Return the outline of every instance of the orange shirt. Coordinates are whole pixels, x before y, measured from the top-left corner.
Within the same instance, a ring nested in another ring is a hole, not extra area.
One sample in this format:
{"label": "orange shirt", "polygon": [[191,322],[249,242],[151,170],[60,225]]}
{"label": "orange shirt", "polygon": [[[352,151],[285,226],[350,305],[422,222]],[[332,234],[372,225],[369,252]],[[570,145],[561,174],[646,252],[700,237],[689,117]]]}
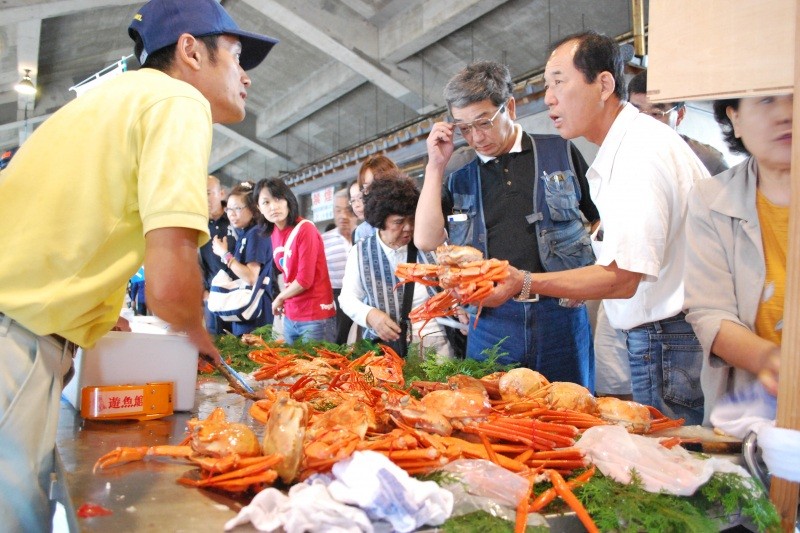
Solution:
{"label": "orange shirt", "polygon": [[782,338],[784,304],[788,241],[788,228],[789,208],[775,205],[771,203],[758,190],[756,204],[760,225],[766,265],[766,275],[760,304],[756,316],[755,329],[758,336],[780,345]]}

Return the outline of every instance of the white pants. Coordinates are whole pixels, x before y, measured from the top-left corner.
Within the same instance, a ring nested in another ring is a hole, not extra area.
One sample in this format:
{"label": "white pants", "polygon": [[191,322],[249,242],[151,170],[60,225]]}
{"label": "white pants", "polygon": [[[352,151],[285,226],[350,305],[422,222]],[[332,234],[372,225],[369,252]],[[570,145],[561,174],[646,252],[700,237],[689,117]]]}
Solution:
{"label": "white pants", "polygon": [[603,306],[602,301],[598,309],[594,337],[595,365],[595,390],[598,395],[628,395],[632,394],[631,381],[631,374],[626,339],[626,335],[623,331],[614,329],[610,324]]}
{"label": "white pants", "polygon": [[[433,348],[439,361],[454,358],[454,354],[446,335],[443,333],[439,334],[433,333],[425,336],[422,341],[423,349],[426,351]],[[412,338],[412,342],[420,342],[419,336],[415,333]]]}
{"label": "white pants", "polygon": [[63,377],[72,364],[72,356],[61,344],[51,337],[39,337],[0,313],[0,495],[0,513],[3,531],[50,532],[52,525],[52,509],[49,497],[50,476],[54,469],[54,450]]}

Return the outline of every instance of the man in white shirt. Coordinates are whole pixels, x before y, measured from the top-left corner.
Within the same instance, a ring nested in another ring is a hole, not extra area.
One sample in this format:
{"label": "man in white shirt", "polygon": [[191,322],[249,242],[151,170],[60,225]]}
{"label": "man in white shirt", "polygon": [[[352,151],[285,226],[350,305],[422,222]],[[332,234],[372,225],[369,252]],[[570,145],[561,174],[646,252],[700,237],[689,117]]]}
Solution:
{"label": "man in white shirt", "polygon": [[337,337],[335,343],[340,344],[346,344],[349,332],[353,322],[342,310],[338,302],[341,291],[347,257],[352,247],[351,237],[357,220],[354,213],[350,208],[347,189],[342,189],[334,194],[334,222],[336,227],[326,232],[322,236],[328,271],[335,299],[337,303]]}
{"label": "man in white shirt", "polygon": [[596,264],[571,271],[532,274],[514,269],[509,279],[499,285],[487,304],[495,305],[517,295],[529,292],[574,299],[602,299],[612,327],[625,332],[631,367],[633,400],[658,408],[668,416],[685,418],[688,425],[703,422],[703,398],[699,380],[703,357],[700,346],[682,311],[684,296],[683,278],[685,243],[684,228],[688,194],[695,180],[709,175],[690,148],[671,128],[638,111],[626,101],[622,59],[617,43],[592,31],[570,36],[557,43],[545,68],[546,96],[551,119],[562,137],[572,139],[581,136],[601,147],[587,175],[592,196],[603,224],[593,237],[601,243]]}

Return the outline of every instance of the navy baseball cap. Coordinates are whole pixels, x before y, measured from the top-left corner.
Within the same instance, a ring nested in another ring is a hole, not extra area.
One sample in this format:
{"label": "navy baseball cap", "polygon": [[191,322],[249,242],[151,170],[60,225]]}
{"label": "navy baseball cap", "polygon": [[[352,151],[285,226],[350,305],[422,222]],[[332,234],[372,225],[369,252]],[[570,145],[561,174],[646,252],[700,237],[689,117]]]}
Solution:
{"label": "navy baseball cap", "polygon": [[137,33],[141,38],[145,47],[137,59],[143,65],[148,55],[177,42],[180,35],[187,33],[197,37],[225,34],[237,37],[242,45],[240,64],[244,70],[250,70],[260,64],[278,40],[267,36],[243,31],[228,14],[222,6],[214,0],[151,0],[136,12],[128,29],[129,36],[135,40]]}

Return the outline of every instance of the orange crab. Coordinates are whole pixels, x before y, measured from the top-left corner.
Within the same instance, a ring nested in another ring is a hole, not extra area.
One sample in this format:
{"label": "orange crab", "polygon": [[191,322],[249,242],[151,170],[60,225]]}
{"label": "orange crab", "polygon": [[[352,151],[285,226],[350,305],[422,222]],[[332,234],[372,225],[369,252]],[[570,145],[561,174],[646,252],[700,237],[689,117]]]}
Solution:
{"label": "orange crab", "polygon": [[278,473],[272,468],[284,458],[281,454],[262,455],[258,439],[253,431],[243,424],[227,422],[223,409],[218,407],[204,421],[194,418],[188,421],[189,435],[180,445],[167,445],[148,447],[119,447],[99,458],[94,466],[93,472],[126,463],[156,457],[185,458],[199,466],[202,472],[199,479],[181,478],[177,481],[183,484],[199,487],[212,487],[233,492],[241,492],[251,488],[257,491],[275,481]]}
{"label": "orange crab", "polygon": [[480,307],[481,303],[493,290],[495,283],[508,277],[508,261],[493,259],[484,260],[479,250],[468,246],[441,245],[436,249],[437,264],[402,263],[397,266],[396,275],[401,279],[400,283],[415,282],[427,285],[438,285],[444,290],[410,312],[409,316],[412,321],[426,321],[437,317],[456,316],[458,304],[476,304]]}

